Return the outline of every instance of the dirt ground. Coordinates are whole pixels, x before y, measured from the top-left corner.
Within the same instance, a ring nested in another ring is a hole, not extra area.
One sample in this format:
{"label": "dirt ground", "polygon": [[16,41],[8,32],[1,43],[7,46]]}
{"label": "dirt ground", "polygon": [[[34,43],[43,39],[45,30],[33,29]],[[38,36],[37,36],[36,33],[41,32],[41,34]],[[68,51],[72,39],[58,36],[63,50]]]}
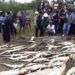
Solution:
{"label": "dirt ground", "polygon": [[[65,37],[58,36],[44,37],[40,37],[36,38],[32,36],[33,37],[20,37],[16,38],[13,42],[12,41],[10,47],[7,47],[7,45],[5,45],[1,42],[2,40],[1,36],[0,39],[0,72],[5,71],[7,71],[17,69],[22,69],[24,68],[27,72],[28,75],[34,75],[36,74],[31,74],[29,73],[34,73],[40,70],[42,71],[43,70],[50,69],[50,67],[48,66],[51,60],[57,57],[59,58],[60,57],[69,57],[69,61],[67,61],[66,66],[66,70],[65,70],[63,75],[66,75],[66,72],[71,68],[75,66],[75,42],[73,37],[71,40],[67,39],[65,39]],[[41,74],[39,75],[43,75],[45,74]]]}

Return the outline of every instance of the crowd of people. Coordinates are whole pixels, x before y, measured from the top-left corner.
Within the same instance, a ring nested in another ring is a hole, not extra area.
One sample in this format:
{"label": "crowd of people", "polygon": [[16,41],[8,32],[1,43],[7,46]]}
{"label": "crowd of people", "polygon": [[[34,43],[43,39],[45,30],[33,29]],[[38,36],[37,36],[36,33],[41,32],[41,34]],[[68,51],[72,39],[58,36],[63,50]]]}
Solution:
{"label": "crowd of people", "polygon": [[0,15],[0,32],[2,33],[3,39],[3,40],[5,43],[10,42],[10,35],[12,35],[13,36],[16,32],[16,30],[13,24],[13,23],[15,20],[15,18],[13,14],[12,16],[12,12],[2,12],[1,10]]}
{"label": "crowd of people", "polygon": [[25,16],[27,15],[25,11],[21,11],[16,13],[11,11],[7,12],[0,11],[0,33],[2,34],[3,40],[5,43],[8,43],[12,40],[10,39],[14,39],[16,35],[17,31],[17,27],[19,26],[19,27],[18,31],[21,32],[21,30],[24,30],[26,24],[27,24],[31,25],[29,23],[29,19]]}
{"label": "crowd of people", "polygon": [[[37,11],[35,12],[35,16],[36,20],[35,18],[36,23],[35,30],[35,35],[38,36],[44,36],[46,32],[50,35],[61,35],[65,36],[66,34],[66,36],[71,35],[75,35],[75,13],[74,9],[70,11],[68,8],[68,10],[63,8],[64,7],[61,7],[58,9],[59,8],[53,9],[50,7],[49,7],[47,2],[43,3],[45,2],[41,2],[40,6],[39,6]],[[39,33],[40,30],[40,35]]]}
{"label": "crowd of people", "polygon": [[[70,10],[65,9],[65,10],[62,8],[58,9],[54,9],[50,7],[48,2],[42,2],[38,5],[37,10],[38,11],[35,11],[34,19],[34,23],[35,27],[34,25],[35,30],[34,32],[36,37],[40,36],[41,37],[47,34],[47,35],[51,36],[49,35],[60,35],[65,36],[72,35],[70,36],[75,35],[75,11],[73,10],[70,11]],[[31,21],[28,17],[27,19],[27,15],[29,15],[29,14],[25,12],[27,11],[22,10],[24,11],[17,12],[17,13],[10,11],[11,12],[6,12],[0,11],[0,32],[1,32],[3,37],[3,41],[6,43],[9,43],[11,41],[11,37],[13,39],[16,35],[17,29],[17,25],[19,25],[19,27],[18,31],[21,32],[21,30],[25,30],[25,29],[28,24],[31,31]]]}

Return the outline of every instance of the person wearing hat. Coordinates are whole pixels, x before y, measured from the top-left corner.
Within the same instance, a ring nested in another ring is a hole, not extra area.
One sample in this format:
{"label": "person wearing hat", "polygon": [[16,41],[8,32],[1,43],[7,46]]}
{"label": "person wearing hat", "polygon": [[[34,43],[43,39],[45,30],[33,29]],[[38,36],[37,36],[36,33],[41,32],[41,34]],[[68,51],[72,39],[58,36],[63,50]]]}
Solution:
{"label": "person wearing hat", "polygon": [[37,16],[36,21],[35,31],[35,35],[37,38],[40,30],[40,37],[42,33],[42,25],[41,27],[42,19],[42,13],[39,13]]}

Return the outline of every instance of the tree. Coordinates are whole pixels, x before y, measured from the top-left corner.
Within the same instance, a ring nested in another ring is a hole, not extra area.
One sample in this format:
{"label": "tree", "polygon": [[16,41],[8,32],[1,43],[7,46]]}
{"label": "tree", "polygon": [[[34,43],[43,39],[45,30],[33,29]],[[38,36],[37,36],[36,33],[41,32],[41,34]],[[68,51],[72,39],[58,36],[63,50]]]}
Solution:
{"label": "tree", "polygon": [[33,0],[31,4],[33,8],[35,11],[39,5],[40,4],[42,0],[34,0],[34,2]]}

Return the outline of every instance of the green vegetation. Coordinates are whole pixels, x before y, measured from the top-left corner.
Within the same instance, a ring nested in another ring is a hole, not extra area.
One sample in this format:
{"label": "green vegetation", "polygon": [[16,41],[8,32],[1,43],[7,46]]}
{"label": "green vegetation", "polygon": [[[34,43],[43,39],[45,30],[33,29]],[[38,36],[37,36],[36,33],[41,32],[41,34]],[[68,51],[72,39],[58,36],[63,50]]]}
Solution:
{"label": "green vegetation", "polygon": [[0,10],[7,11],[11,10],[14,11],[25,10],[29,10],[33,9],[31,5],[29,3],[27,4],[13,3],[0,3]]}
{"label": "green vegetation", "polygon": [[26,10],[34,10],[37,6],[39,3],[39,1],[42,1],[40,0],[34,0],[30,3],[26,3],[22,4],[20,3],[14,2],[14,0],[13,1],[11,0],[9,1],[11,2],[6,3],[8,2],[5,2],[5,0],[1,1],[0,2],[0,10],[7,11],[12,10],[13,11]]}

